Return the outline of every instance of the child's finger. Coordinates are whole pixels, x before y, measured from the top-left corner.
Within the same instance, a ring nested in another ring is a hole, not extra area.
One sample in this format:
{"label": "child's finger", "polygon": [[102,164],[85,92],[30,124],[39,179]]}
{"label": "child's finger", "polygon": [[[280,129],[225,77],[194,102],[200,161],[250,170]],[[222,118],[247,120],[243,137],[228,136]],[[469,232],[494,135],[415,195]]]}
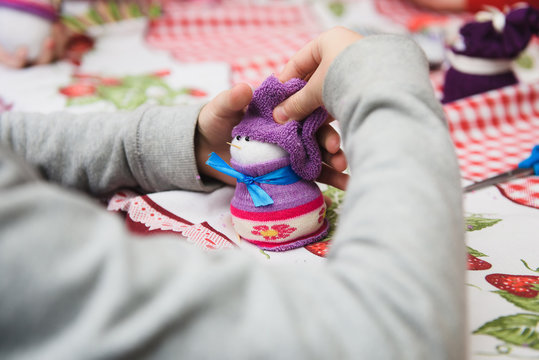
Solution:
{"label": "child's finger", "polygon": [[317,180],[322,183],[332,186],[342,190],[346,190],[347,184],[349,179],[349,175],[338,171],[329,166],[325,164],[322,164],[322,170],[320,175]]}
{"label": "child's finger", "polygon": [[55,43],[53,39],[49,37],[43,43],[41,51],[38,57],[34,63],[37,65],[45,64],[49,63],[53,60],[54,56],[55,47]]}
{"label": "child's finger", "polygon": [[54,40],[55,38],[54,45],[55,43],[54,52],[54,56],[56,59],[60,59],[64,56],[69,38],[73,33],[68,27],[63,25],[62,23],[58,22],[53,25],[53,29],[52,36]]}
{"label": "child's finger", "polygon": [[335,118],[332,115],[328,113],[328,115],[324,123],[325,124],[329,124],[333,122],[334,120],[335,122]]}
{"label": "child's finger", "polygon": [[340,148],[340,136],[336,130],[332,126],[328,124],[323,124],[317,132],[317,139],[319,144],[331,154],[335,154]]}
{"label": "child's finger", "polygon": [[12,55],[8,54],[0,45],[0,64],[4,64],[6,66],[10,66],[9,63],[11,56]]}
{"label": "child's finger", "polygon": [[347,166],[348,166],[346,157],[343,151],[339,150],[336,154],[331,154],[325,151],[322,151],[322,161],[327,164],[333,168],[337,171],[341,172],[345,170],[346,170]]}
{"label": "child's finger", "polygon": [[326,208],[328,208],[332,205],[333,201],[332,200],[329,196],[325,195],[323,195],[325,204],[326,204]]}
{"label": "child's finger", "polygon": [[252,89],[248,84],[244,83],[239,83],[233,87],[230,91],[230,96],[228,105],[230,110],[237,112],[238,111],[243,111],[247,107],[250,102],[252,98]]}
{"label": "child's finger", "polygon": [[320,73],[319,68],[312,76],[307,84],[300,90],[291,96],[275,108],[273,114],[275,121],[282,124],[292,120],[301,120],[305,118],[317,108],[322,105],[322,92],[323,78]]}
{"label": "child's finger", "polygon": [[278,76],[279,81],[285,82],[293,78],[298,78],[305,79],[315,71],[320,62],[320,57],[316,40],[312,40],[295,54],[292,56]]}
{"label": "child's finger", "polygon": [[13,68],[21,68],[25,66],[27,62],[27,59],[28,51],[26,47],[19,47],[15,52],[14,54],[10,54],[6,52],[2,51],[2,59],[1,61],[6,65]]}
{"label": "child's finger", "polygon": [[232,88],[224,91],[219,94],[209,103],[204,107],[214,118],[228,118],[233,116],[244,109],[249,103],[252,97],[252,91],[248,84],[242,83],[236,85]]}

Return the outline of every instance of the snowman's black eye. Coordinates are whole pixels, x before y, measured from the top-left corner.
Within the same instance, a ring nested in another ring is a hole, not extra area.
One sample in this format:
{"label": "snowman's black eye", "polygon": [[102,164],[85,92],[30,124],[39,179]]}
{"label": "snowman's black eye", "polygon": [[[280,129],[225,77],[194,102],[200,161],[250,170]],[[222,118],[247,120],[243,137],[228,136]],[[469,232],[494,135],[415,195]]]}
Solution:
{"label": "snowman's black eye", "polygon": [[239,136],[236,136],[236,140],[239,140],[237,141],[241,140],[241,136],[237,135]]}
{"label": "snowman's black eye", "polygon": [[249,136],[246,136],[245,139],[245,141],[249,141],[250,140]]}

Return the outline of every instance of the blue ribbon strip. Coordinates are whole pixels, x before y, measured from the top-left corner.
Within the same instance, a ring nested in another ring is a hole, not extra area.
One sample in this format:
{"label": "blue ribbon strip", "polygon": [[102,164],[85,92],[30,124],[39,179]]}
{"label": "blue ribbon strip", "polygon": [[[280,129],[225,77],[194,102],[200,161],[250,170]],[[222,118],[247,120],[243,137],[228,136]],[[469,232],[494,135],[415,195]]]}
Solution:
{"label": "blue ribbon strip", "polygon": [[264,175],[254,177],[243,174],[229,166],[226,162],[213,152],[212,152],[206,164],[219,171],[225,174],[236,178],[238,182],[245,183],[248,191],[254,203],[255,207],[270,205],[274,203],[272,199],[257,183],[271,184],[276,185],[286,185],[294,183],[302,179],[292,170],[291,166],[283,167]]}

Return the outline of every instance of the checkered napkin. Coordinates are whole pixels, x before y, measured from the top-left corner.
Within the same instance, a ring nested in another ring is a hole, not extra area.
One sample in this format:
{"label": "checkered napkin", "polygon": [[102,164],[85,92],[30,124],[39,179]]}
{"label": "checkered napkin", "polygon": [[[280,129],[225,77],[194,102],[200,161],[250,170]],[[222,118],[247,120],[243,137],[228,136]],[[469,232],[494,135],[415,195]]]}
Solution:
{"label": "checkered napkin", "polygon": [[[456,149],[463,177],[475,181],[481,180],[516,167],[518,163],[529,156],[534,145],[539,144],[539,83],[524,83],[507,87],[470,97],[445,105],[444,108]],[[539,208],[539,177],[529,177],[498,185],[501,192],[511,200],[522,205]]]}
{"label": "checkered napkin", "polygon": [[232,83],[246,82],[256,87],[268,76],[280,70],[291,56],[320,32],[321,28],[310,8],[304,5],[286,5],[282,4],[260,5],[252,5],[233,2],[222,2],[217,6],[202,2],[168,2],[165,15],[151,22],[147,36],[147,43],[158,48],[169,50],[176,59],[182,62],[225,62],[231,65],[232,73]]}

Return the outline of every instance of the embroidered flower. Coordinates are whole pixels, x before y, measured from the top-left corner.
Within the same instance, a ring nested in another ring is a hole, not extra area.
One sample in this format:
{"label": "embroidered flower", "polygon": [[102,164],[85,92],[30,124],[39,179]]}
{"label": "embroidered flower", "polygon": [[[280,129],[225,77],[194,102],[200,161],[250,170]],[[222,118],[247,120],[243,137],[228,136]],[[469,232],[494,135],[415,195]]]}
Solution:
{"label": "embroidered flower", "polygon": [[266,225],[262,225],[254,226],[251,233],[255,235],[263,236],[265,240],[271,240],[284,239],[290,236],[290,235],[297,229],[286,224],[279,224],[271,226],[271,228]]}
{"label": "embroidered flower", "polygon": [[326,209],[325,207],[322,207],[321,211],[320,209],[318,216],[319,214],[318,223],[322,223],[325,217]]}

